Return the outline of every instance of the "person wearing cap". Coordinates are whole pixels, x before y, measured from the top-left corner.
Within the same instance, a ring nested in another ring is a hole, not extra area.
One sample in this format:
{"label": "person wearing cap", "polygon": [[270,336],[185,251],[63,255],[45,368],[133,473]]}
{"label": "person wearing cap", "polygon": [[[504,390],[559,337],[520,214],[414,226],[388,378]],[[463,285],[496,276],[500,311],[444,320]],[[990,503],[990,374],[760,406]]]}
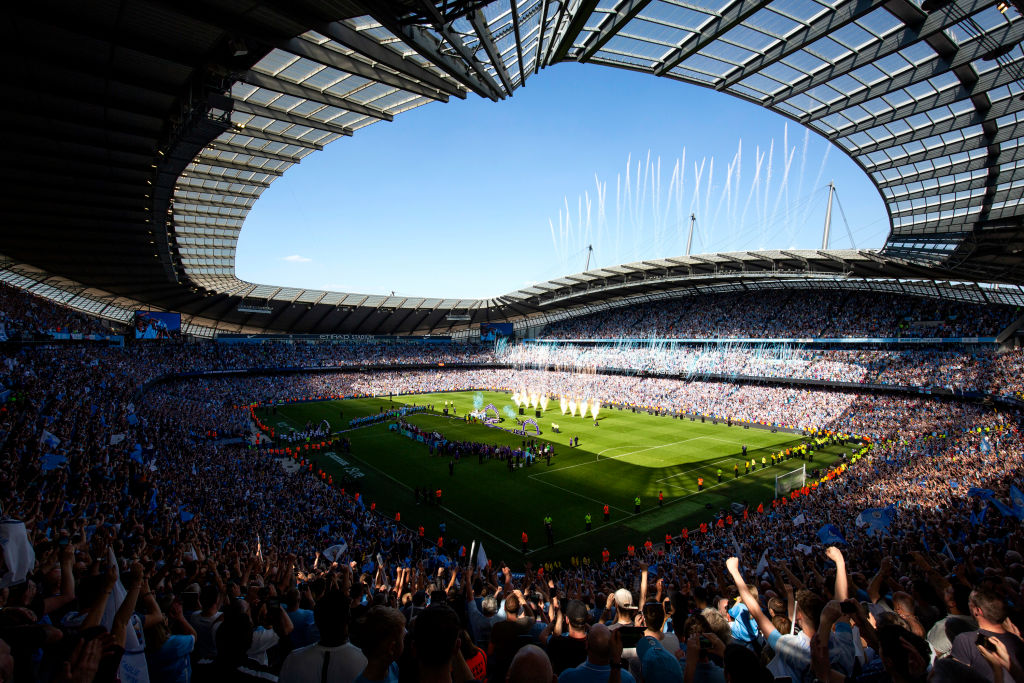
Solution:
{"label": "person wearing cap", "polygon": [[[623,627],[630,627],[634,625],[634,619],[637,611],[637,607],[634,602],[631,592],[625,588],[621,588],[609,595],[606,606],[606,625],[612,630]],[[611,622],[611,610],[614,605],[615,611],[615,620]]]}
{"label": "person wearing cap", "polygon": [[665,649],[661,641],[645,633],[644,637],[636,644],[636,651],[637,657],[632,665],[640,670],[643,683],[683,683],[683,672],[677,659]]}
{"label": "person wearing cap", "polygon": [[[567,669],[559,675],[559,683],[607,683],[614,669],[621,669],[621,641],[614,638],[610,629],[602,624],[595,624],[587,635],[587,658],[583,663],[574,668]],[[621,683],[635,683],[635,679],[629,671],[619,670]]]}
{"label": "person wearing cap", "polygon": [[[569,600],[563,611],[559,605],[555,618],[541,636],[541,642],[544,643],[555,674],[558,675],[569,668],[573,668],[583,663],[587,656],[588,611],[584,603],[578,600]],[[562,626],[567,627],[567,633],[562,631]]]}

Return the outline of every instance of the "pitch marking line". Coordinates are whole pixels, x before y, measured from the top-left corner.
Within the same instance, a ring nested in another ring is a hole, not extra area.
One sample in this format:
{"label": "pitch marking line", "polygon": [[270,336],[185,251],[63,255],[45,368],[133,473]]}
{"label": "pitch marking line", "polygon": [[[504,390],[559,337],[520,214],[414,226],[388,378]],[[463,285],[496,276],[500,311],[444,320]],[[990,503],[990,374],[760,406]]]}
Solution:
{"label": "pitch marking line", "polygon": [[[676,445],[706,437],[694,437],[692,438],[652,447],[645,448],[615,456],[606,456],[604,461],[614,460],[650,450]],[[599,460],[589,461],[546,471],[537,475],[544,474],[556,473],[583,466],[596,464],[603,461]],[[619,446],[606,449],[596,454],[598,456],[608,451],[624,447]],[[658,462],[664,462],[662,459]]]}
{"label": "pitch marking line", "polygon": [[[581,498],[595,503],[599,505],[605,504],[604,502],[594,499],[571,490],[539,479],[537,478],[541,473],[528,475],[530,478],[541,483],[571,494]],[[609,505],[609,508],[628,515],[634,514],[626,510],[613,506]]]}
{"label": "pitch marking line", "polygon": [[702,463],[673,475],[657,480],[656,483],[659,483],[667,481],[706,467],[710,467],[717,464],[734,460],[736,458],[730,457],[725,458],[708,463]]}
{"label": "pitch marking line", "polygon": [[[475,523],[456,513],[449,508],[443,505],[439,507],[449,515],[478,530],[488,537],[494,540],[508,548],[514,552],[520,552],[522,548],[518,548],[513,545],[502,540],[491,532]],[[355,456],[351,456],[365,466],[390,480],[400,487],[410,492],[412,489],[394,477],[380,469],[366,462]]]}

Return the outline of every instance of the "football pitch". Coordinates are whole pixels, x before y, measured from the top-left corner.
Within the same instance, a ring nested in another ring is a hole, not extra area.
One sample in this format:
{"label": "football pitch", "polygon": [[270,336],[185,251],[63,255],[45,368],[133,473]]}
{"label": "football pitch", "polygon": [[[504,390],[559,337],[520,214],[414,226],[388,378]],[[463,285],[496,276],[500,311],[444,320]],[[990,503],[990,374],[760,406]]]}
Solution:
{"label": "football pitch", "polygon": [[[470,441],[521,448],[526,438],[463,419],[482,394],[483,406],[493,402],[501,414],[514,407],[509,393],[484,391],[443,393],[288,404],[260,410],[260,417],[279,432],[326,420],[352,442],[350,454],[338,448],[307,452],[315,465],[364,495],[366,504],[391,517],[400,512],[402,523],[414,529],[423,524],[428,540],[436,540],[440,522],[447,524],[447,538],[470,545],[472,539],[483,542],[490,555],[514,563],[522,560],[521,533],[526,530],[530,542],[526,558],[534,562],[585,554],[597,558],[604,546],[617,553],[630,543],[640,546],[649,537],[658,544],[667,532],[677,536],[685,525],[691,530],[734,502],[769,503],[773,496],[775,477],[806,464],[795,458],[761,469],[761,458],[803,442],[796,434],[682,419],[604,407],[595,426],[593,419],[562,415],[555,400],[537,421],[543,434],[535,439],[552,443],[555,453],[549,466],[544,460],[510,471],[504,461],[463,458],[449,475],[449,457],[430,456],[427,445],[388,430],[388,422],[349,430],[349,420],[398,406],[432,404],[437,412],[415,413],[405,419],[410,423],[441,434],[450,441]],[[836,446],[817,452],[807,472],[830,465],[846,447]],[[442,506],[417,504],[413,488],[442,489]],[[543,517],[553,517],[554,547],[547,546]],[[454,402],[458,417],[439,415],[445,401]],[[742,446],[758,468],[745,475]],[[592,530],[585,531],[585,514],[592,515]],[[516,423],[506,416],[501,425],[510,428]],[[611,516],[606,523],[602,511],[607,503]],[[579,446],[570,448],[569,439],[579,436]],[[634,511],[635,497],[641,498],[640,513]],[[553,433],[551,423],[559,424],[561,433]],[[704,480],[703,491],[698,491],[698,477]]]}

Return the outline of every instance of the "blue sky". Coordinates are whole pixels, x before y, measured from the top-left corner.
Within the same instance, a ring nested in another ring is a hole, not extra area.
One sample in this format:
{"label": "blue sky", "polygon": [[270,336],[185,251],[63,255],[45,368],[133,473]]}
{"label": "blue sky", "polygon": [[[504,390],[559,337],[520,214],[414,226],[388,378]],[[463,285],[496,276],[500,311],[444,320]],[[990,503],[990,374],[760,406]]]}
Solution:
{"label": "blue sky", "polygon": [[[856,247],[880,247],[889,229],[884,206],[876,189],[847,156],[816,135],[782,117],[728,95],[666,79],[593,65],[559,64],[533,77],[509,99],[495,104],[471,94],[464,100],[429,104],[357,132],[306,158],[266,190],[248,217],[239,240],[236,271],[245,280],[276,285],[417,296],[495,297],[534,282],[583,271],[588,243],[594,246],[591,267],[684,254],[690,212],[698,215],[692,253],[770,248],[820,248],[828,182],[833,179]],[[833,209],[832,248],[850,247],[851,239],[838,206]]]}

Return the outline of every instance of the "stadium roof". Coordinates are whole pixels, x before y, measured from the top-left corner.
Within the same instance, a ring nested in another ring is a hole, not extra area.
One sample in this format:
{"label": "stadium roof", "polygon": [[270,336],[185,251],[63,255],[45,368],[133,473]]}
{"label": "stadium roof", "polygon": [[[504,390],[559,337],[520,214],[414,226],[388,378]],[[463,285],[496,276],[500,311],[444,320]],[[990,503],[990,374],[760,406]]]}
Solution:
{"label": "stadium roof", "polygon": [[[8,161],[3,170],[1,262],[9,275],[181,312],[196,323],[228,329],[389,332],[444,331],[488,319],[519,318],[623,293],[619,281],[637,289],[693,288],[697,282],[795,281],[794,272],[839,280],[905,278],[1021,284],[1024,280],[1024,128],[1022,86],[1024,19],[1017,9],[977,0],[728,0],[546,0],[352,2],[345,0],[100,0],[86,4],[43,0],[11,7],[4,43],[7,99],[0,133]],[[423,104],[470,96],[502,100],[547,65],[568,60],[620,67],[709,87],[755,102],[814,129],[843,149],[868,174],[885,200],[893,228],[881,252],[757,252],[659,260],[572,276],[491,300],[406,298],[284,288],[243,282],[234,276],[235,245],[248,209],[276,177],[324,145]]]}

